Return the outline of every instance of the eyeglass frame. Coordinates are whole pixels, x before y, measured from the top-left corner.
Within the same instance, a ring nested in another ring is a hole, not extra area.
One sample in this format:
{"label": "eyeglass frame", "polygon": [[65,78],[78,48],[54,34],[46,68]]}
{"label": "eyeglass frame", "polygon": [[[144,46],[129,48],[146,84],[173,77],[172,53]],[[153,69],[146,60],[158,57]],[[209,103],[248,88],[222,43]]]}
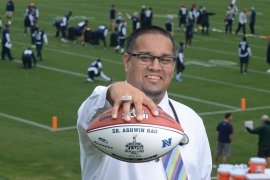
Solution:
{"label": "eyeglass frame", "polygon": [[[142,54],[128,53],[127,51],[127,54],[131,55],[129,56],[134,56],[138,57],[138,61],[140,65],[141,63],[140,62],[139,56],[142,55],[147,55],[155,58],[152,60],[150,61],[152,61],[148,66],[152,64],[155,60],[156,59],[158,59],[158,61],[161,67],[165,68],[169,68],[173,67],[175,62],[176,62],[177,59],[175,57],[171,56],[155,56],[148,54]],[[166,57],[173,58],[173,62],[171,67],[167,67],[163,66],[160,62],[160,58],[163,58],[161,57]],[[143,65],[148,65],[146,64],[141,64]]]}

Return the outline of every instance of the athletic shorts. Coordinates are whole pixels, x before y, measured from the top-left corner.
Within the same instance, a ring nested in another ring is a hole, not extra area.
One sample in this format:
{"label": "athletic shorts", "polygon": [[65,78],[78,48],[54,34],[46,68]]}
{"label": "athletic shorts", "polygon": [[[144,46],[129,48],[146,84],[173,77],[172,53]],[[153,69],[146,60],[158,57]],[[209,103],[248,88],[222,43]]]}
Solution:
{"label": "athletic shorts", "polygon": [[82,36],[82,31],[80,29],[74,28],[74,32],[75,36],[79,37]]}
{"label": "athletic shorts", "polygon": [[192,34],[186,33],[186,39],[192,39],[193,35],[194,34],[190,33]]}
{"label": "athletic shorts", "polygon": [[183,19],[181,16],[180,20],[180,24],[186,24],[186,18],[184,17]]}
{"label": "athletic shorts", "polygon": [[178,58],[177,63],[177,70],[182,72],[182,70],[183,72],[185,68],[184,64],[180,63]]}
{"label": "athletic shorts", "polygon": [[166,27],[166,31],[170,32],[173,31],[173,24],[171,23],[167,23],[165,25]]}
{"label": "athletic shorts", "polygon": [[244,64],[248,64],[249,62],[249,57],[247,56],[245,57],[240,57],[240,63]]}
{"label": "athletic shorts", "polygon": [[258,149],[258,157],[265,158],[266,157],[270,157],[270,148],[264,148],[262,149]]}
{"label": "athletic shorts", "polygon": [[222,143],[218,142],[216,150],[216,154],[219,155],[221,155],[223,151],[223,156],[228,157],[230,156],[231,146],[231,144],[229,143]]}
{"label": "athletic shorts", "polygon": [[24,19],[24,27],[31,27],[31,23],[29,19]]}
{"label": "athletic shorts", "polygon": [[6,17],[12,17],[13,15],[13,11],[6,11],[6,15],[5,13]]}

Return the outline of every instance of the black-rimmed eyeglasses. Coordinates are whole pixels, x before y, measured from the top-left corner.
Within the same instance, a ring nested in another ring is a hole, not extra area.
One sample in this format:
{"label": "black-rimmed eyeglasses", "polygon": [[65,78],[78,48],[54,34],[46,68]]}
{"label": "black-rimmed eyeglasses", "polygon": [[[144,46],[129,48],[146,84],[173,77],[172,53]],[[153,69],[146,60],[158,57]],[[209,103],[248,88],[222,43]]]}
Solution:
{"label": "black-rimmed eyeglasses", "polygon": [[139,64],[146,65],[151,65],[154,61],[157,58],[159,62],[162,67],[169,68],[173,67],[174,63],[176,60],[176,58],[175,57],[165,56],[157,57],[159,56],[154,56],[146,54],[139,54],[127,53],[131,56],[137,56],[138,58]]}

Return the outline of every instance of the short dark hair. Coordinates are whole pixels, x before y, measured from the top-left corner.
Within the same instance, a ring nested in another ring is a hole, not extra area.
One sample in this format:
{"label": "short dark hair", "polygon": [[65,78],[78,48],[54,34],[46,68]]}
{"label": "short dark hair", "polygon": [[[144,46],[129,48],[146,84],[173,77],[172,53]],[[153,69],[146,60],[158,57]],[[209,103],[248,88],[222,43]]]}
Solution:
{"label": "short dark hair", "polygon": [[246,37],[244,35],[243,40],[244,41],[246,41]]}
{"label": "short dark hair", "polygon": [[147,27],[143,27],[139,28],[132,32],[127,41],[127,43],[126,48],[128,53],[131,53],[133,51],[134,45],[138,37],[147,34],[158,34],[163,35],[171,40],[173,47],[172,51],[173,53],[175,49],[175,45],[174,40],[170,33],[163,29],[163,28],[156,26],[145,26]]}
{"label": "short dark hair", "polygon": [[183,42],[180,42],[179,46],[180,45],[182,47],[184,45]]}
{"label": "short dark hair", "polygon": [[229,118],[232,114],[233,113],[226,113],[225,115],[225,119]]}

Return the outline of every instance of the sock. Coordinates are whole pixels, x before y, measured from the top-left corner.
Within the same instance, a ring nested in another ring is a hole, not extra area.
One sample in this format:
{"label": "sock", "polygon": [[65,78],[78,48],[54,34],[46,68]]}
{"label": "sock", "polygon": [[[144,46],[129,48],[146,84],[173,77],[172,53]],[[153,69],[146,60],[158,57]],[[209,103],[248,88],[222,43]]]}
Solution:
{"label": "sock", "polygon": [[118,50],[120,47],[118,44],[115,49],[116,50]]}
{"label": "sock", "polygon": [[121,48],[121,53],[124,53],[124,48]]}
{"label": "sock", "polygon": [[100,76],[107,81],[110,81],[112,79],[108,77],[102,72],[100,72]]}

